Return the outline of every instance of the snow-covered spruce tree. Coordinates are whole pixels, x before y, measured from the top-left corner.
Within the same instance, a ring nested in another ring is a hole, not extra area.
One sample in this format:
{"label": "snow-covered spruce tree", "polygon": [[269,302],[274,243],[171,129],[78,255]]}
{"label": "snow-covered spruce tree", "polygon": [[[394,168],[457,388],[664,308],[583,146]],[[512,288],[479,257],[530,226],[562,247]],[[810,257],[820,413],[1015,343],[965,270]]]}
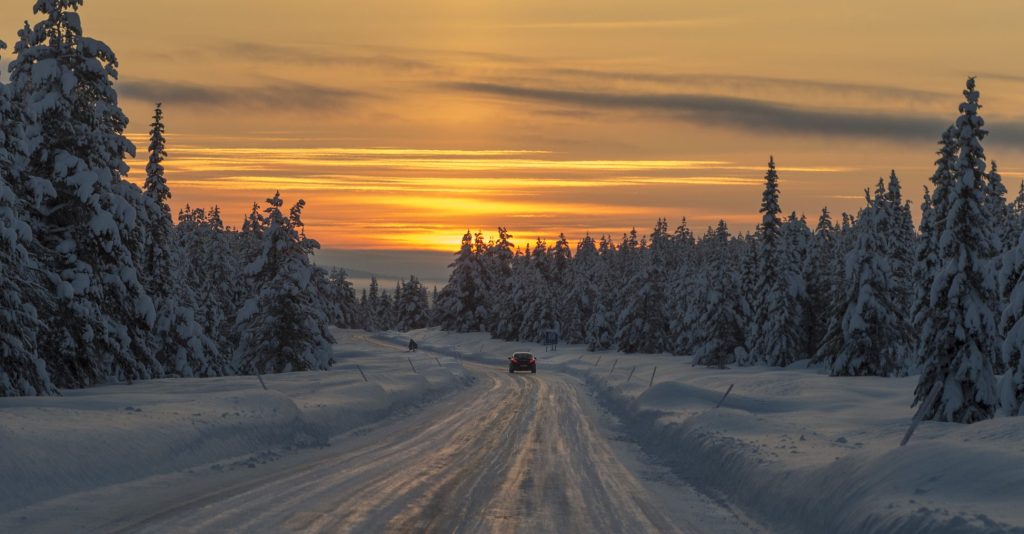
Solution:
{"label": "snow-covered spruce tree", "polygon": [[511,290],[511,279],[512,263],[515,256],[515,247],[512,241],[513,237],[504,227],[498,227],[498,240],[487,248],[484,260],[487,277],[486,304],[488,308],[486,329],[494,337],[501,337],[497,334],[499,319],[503,313],[501,305],[505,303],[503,298]]}
{"label": "snow-covered spruce tree", "polygon": [[291,210],[287,217],[280,211],[283,203],[278,193],[268,200],[261,239],[261,249],[255,259],[245,267],[245,273],[250,279],[253,292],[238,314],[239,346],[235,353],[234,367],[243,374],[272,373],[328,368],[332,362],[331,349],[334,340],[328,330],[329,319],[318,303],[317,288],[312,279],[316,267],[311,264],[309,256],[320,245],[302,234],[301,212],[305,204],[301,199]]}
{"label": "snow-covered spruce tree", "polygon": [[534,342],[543,342],[546,332],[553,331],[560,334],[560,326],[557,313],[558,309],[557,295],[561,289],[553,282],[554,272],[554,256],[548,253],[548,248],[545,242],[538,238],[533,250],[532,254],[528,255],[530,268],[526,270],[526,294],[523,311],[523,317],[519,332],[519,339]]}
{"label": "snow-covered spruce tree", "polygon": [[401,292],[396,303],[396,321],[395,330],[406,331],[428,327],[429,317],[429,307],[426,290],[415,276],[411,276],[409,280],[403,283]]}
{"label": "snow-covered spruce tree", "polygon": [[900,181],[893,169],[888,179],[888,185],[882,197],[882,206],[885,216],[878,230],[886,236],[893,280],[891,287],[896,302],[900,309],[905,310],[911,305],[914,285],[913,272],[916,235],[914,229],[910,205],[903,202]]}
{"label": "snow-covered spruce tree", "polygon": [[37,0],[33,11],[45,18],[34,26],[25,25],[16,46],[17,57],[9,67],[14,103],[21,109],[26,150],[23,181],[27,190],[27,217],[35,237],[33,248],[59,301],[45,316],[46,327],[39,339],[39,350],[45,359],[55,384],[61,387],[83,387],[109,379],[128,380],[162,375],[163,370],[145,342],[156,313],[152,300],[143,287],[133,253],[141,248],[137,219],[141,190],[122,179],[129,169],[124,160],[136,150],[123,134],[128,120],[119,107],[113,83],[117,76],[117,56],[102,42],[84,36],[78,11],[84,0]]}
{"label": "snow-covered spruce tree", "polygon": [[179,214],[176,230],[180,250],[186,251],[187,285],[194,290],[197,320],[203,327],[206,334],[216,344],[218,355],[232,355],[238,342],[234,326],[235,315],[249,294],[245,279],[241,272],[244,265],[239,259],[248,257],[241,247],[248,239],[246,234],[226,231],[218,206],[211,207],[209,217],[203,209],[193,210],[187,206]]}
{"label": "snow-covered spruce tree", "polygon": [[349,281],[347,272],[341,268],[332,268],[327,275],[327,288],[328,297],[333,305],[331,309],[332,313],[331,323],[340,328],[357,328],[358,320],[358,305],[353,284]]}
{"label": "snow-covered spruce tree", "polygon": [[395,299],[385,290],[381,292],[378,310],[378,314],[377,318],[379,329],[385,331],[394,329],[395,321]]}
{"label": "snow-covered spruce tree", "polygon": [[915,289],[911,306],[913,332],[917,335],[915,352],[907,367],[909,372],[918,372],[923,366],[929,352],[925,345],[930,341],[922,335],[930,317],[932,301],[932,282],[941,263],[939,241],[945,230],[947,222],[946,217],[950,210],[952,185],[957,148],[957,130],[955,125],[951,125],[943,133],[938,143],[941,147],[937,152],[938,157],[935,162],[935,170],[930,179],[933,185],[932,194],[928,195],[927,188],[922,206],[922,218],[915,250],[914,279]]}
{"label": "snow-covered spruce tree", "polygon": [[361,304],[363,318],[363,328],[369,332],[379,331],[385,329],[384,325],[380,322],[382,304],[381,303],[381,295],[379,283],[376,276],[371,276],[371,282],[369,288],[364,294],[364,298]]}
{"label": "snow-covered spruce tree", "polygon": [[852,229],[853,248],[845,255],[845,291],[836,305],[840,312],[840,319],[831,323],[816,359],[825,363],[833,376],[892,376],[901,373],[909,349],[910,327],[906,320],[898,291],[893,286],[898,283],[894,272],[896,251],[890,245],[891,236],[884,230],[895,223],[891,218],[899,216],[888,208],[883,184],[880,179],[874,198],[865,190],[867,206],[861,210]]}
{"label": "snow-covered spruce tree", "polygon": [[459,332],[473,332],[486,330],[488,312],[485,275],[481,259],[481,251],[474,246],[473,234],[468,229],[462,240],[462,244],[454,262],[450,265],[452,272],[446,285],[441,291],[437,305],[440,313],[440,325],[443,330]]}
{"label": "snow-covered spruce tree", "polygon": [[613,346],[616,329],[616,318],[614,298],[616,294],[614,288],[617,281],[612,272],[613,258],[615,254],[615,247],[607,236],[602,236],[598,245],[598,259],[596,263],[593,277],[596,288],[596,297],[594,310],[586,324],[586,334],[585,341],[589,351],[606,350]]}
{"label": "snow-covered spruce tree", "polygon": [[587,324],[595,310],[598,298],[598,282],[597,277],[600,258],[597,251],[597,246],[593,238],[588,233],[578,244],[575,258],[572,262],[568,279],[569,292],[564,301],[562,317],[562,334],[567,343],[579,344],[587,341]]}
{"label": "snow-covered spruce tree", "polygon": [[[799,251],[787,250],[787,244],[795,239],[787,239],[780,218],[778,176],[772,157],[765,179],[766,184],[760,211],[763,216],[758,232],[760,248],[756,290],[757,301],[754,307],[755,320],[753,330],[747,334],[754,340],[752,354],[756,360],[773,366],[784,366],[802,357],[807,344],[802,327],[803,313],[801,304],[805,291],[802,285],[801,261]],[[799,229],[794,227],[792,231],[796,234]]]}
{"label": "snow-covered spruce tree", "polygon": [[704,305],[699,322],[704,327],[698,332],[693,364],[723,368],[736,360],[737,348],[743,354],[743,311],[739,296],[740,275],[736,267],[736,259],[731,249],[730,236],[725,220],[720,220],[707,246],[708,250],[702,273],[705,290]]}
{"label": "snow-covered spruce tree", "polygon": [[504,293],[497,296],[495,308],[498,312],[496,316],[497,321],[491,335],[496,338],[511,341],[520,339],[520,329],[523,322],[524,309],[529,289],[529,271],[531,267],[528,262],[528,258],[523,255],[521,251],[517,251],[512,261],[507,289]]}
{"label": "snow-covered spruce tree", "polygon": [[[924,363],[915,394],[915,405],[925,401],[935,384],[941,384],[943,390],[933,405],[922,407],[925,419],[966,423],[987,419],[993,416],[997,402],[992,362],[992,344],[1000,342],[990,303],[997,298],[987,275],[988,264],[998,249],[989,210],[985,209],[985,155],[981,143],[987,132],[978,111],[980,107],[974,79],[969,77],[956,124],[956,157],[951,180],[935,185],[936,219],[944,221],[938,240],[938,267],[931,283],[930,308],[922,331],[921,358]],[[939,204],[939,198],[948,198],[950,202]]]}
{"label": "snow-covered spruce tree", "polygon": [[[38,305],[45,312],[53,306],[34,274],[38,267],[25,245],[32,242],[31,227],[23,220],[22,203],[13,189],[16,157],[20,157],[19,117],[11,105],[7,86],[0,83],[0,396],[45,395],[57,393],[42,358],[38,354],[37,335],[41,325]],[[7,46],[0,40],[0,50]]]}
{"label": "snow-covered spruce tree", "polygon": [[146,169],[141,216],[144,246],[142,257],[142,282],[156,304],[156,318],[152,332],[151,346],[166,373],[178,376],[215,376],[224,373],[226,364],[217,347],[197,321],[194,295],[185,278],[187,271],[182,268],[185,253],[180,249],[167,200],[172,196],[164,175],[163,161],[166,157],[166,142],[162,106],[157,104],[151,126],[149,152],[150,156]]}
{"label": "snow-covered spruce tree", "polygon": [[615,335],[616,343],[620,351],[628,353],[657,353],[663,350],[668,331],[668,324],[664,314],[664,305],[663,276],[659,266],[649,258],[649,251],[641,250],[637,270],[624,286],[622,308],[618,317],[618,328]]}
{"label": "snow-covered spruce tree", "polygon": [[807,276],[807,297],[805,309],[805,317],[808,340],[810,342],[809,353],[816,354],[827,329],[830,316],[829,312],[833,302],[833,288],[838,282],[838,271],[834,269],[837,244],[836,229],[827,208],[822,209],[812,237],[804,270]]}

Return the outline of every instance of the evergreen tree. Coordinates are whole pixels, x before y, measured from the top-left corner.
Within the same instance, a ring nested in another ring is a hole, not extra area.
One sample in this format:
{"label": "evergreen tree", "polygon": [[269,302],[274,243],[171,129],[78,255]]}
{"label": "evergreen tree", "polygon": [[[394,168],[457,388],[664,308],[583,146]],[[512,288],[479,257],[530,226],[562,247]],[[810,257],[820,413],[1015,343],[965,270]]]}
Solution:
{"label": "evergreen tree", "polygon": [[151,126],[149,151],[150,157],[146,168],[147,174],[143,190],[143,209],[141,214],[144,245],[142,265],[142,282],[155,301],[156,315],[151,343],[157,359],[163,366],[166,373],[178,376],[216,376],[223,373],[226,362],[222,361],[217,347],[197,321],[194,294],[184,278],[186,274],[181,268],[184,262],[184,253],[179,247],[167,200],[172,197],[164,173],[163,161],[167,157],[162,107],[158,103]]}
{"label": "evergreen tree", "polygon": [[437,303],[440,313],[440,325],[443,330],[459,332],[473,332],[486,330],[488,313],[485,273],[481,260],[482,251],[479,242],[475,247],[473,235],[468,230],[462,240],[462,245],[453,263],[449,266],[452,270],[448,283],[441,291]]}
{"label": "evergreen tree", "polygon": [[720,220],[711,238],[702,284],[706,292],[703,309],[699,321],[703,326],[697,337],[697,347],[694,353],[694,365],[704,365],[722,368],[735,361],[738,348],[743,354],[743,311],[739,296],[740,275],[734,264],[734,257],[730,248],[730,236],[725,220]]}
{"label": "evergreen tree", "polygon": [[245,267],[245,274],[250,277],[253,293],[239,312],[236,320],[240,333],[239,346],[235,353],[235,368],[246,374],[296,371],[328,368],[332,362],[332,345],[335,341],[328,330],[329,320],[324,310],[317,305],[319,300],[313,277],[316,268],[310,263],[309,256],[320,245],[302,234],[303,225],[300,216],[305,204],[301,199],[286,216],[280,211],[283,204],[279,193],[268,200],[262,232],[260,253]]}
{"label": "evergreen tree", "polygon": [[403,283],[401,292],[396,304],[396,323],[395,330],[406,331],[428,327],[429,320],[429,307],[426,290],[415,276],[411,276],[408,282]]}
{"label": "evergreen tree", "polygon": [[[939,264],[931,284],[930,310],[921,333],[924,365],[915,394],[915,405],[924,402],[935,384],[942,384],[942,392],[933,405],[923,407],[925,419],[969,423],[992,417],[996,406],[996,391],[992,363],[992,344],[998,342],[998,334],[990,303],[997,298],[987,279],[987,264],[997,251],[993,238],[990,213],[986,208],[985,157],[981,142],[987,133],[978,111],[980,107],[974,79],[969,78],[955,128],[956,154],[951,181],[935,184],[936,219],[943,221],[938,241]],[[950,200],[940,204],[938,199]]]}
{"label": "evergreen tree", "polygon": [[[42,324],[39,315],[40,311],[46,312],[53,307],[38,280],[31,275],[38,269],[36,262],[30,255],[28,249],[32,241],[31,229],[24,219],[23,204],[14,191],[15,158],[20,156],[17,114],[10,101],[7,85],[0,84],[0,396],[43,395],[58,393],[38,352],[37,337]],[[0,41],[0,50],[7,46]]]}
{"label": "evergreen tree", "polygon": [[802,327],[803,313],[800,300],[805,296],[802,281],[800,251],[787,249],[787,244],[795,242],[799,228],[792,228],[793,235],[788,239],[784,238],[783,225],[780,218],[778,176],[772,157],[765,179],[766,184],[761,206],[762,222],[758,229],[760,248],[754,308],[755,319],[753,331],[749,335],[754,340],[753,355],[757,360],[775,366],[785,366],[803,356],[807,344]]}
{"label": "evergreen tree", "polygon": [[638,269],[625,286],[624,297],[618,319],[618,328],[615,335],[616,342],[620,351],[628,353],[638,352],[647,353],[661,352],[668,332],[668,324],[663,314],[663,297],[662,274],[658,265],[649,258],[649,254],[644,254],[639,263]]}
{"label": "evergreen tree", "polygon": [[817,358],[825,362],[833,376],[858,376],[862,375],[891,376],[901,373],[909,349],[910,329],[904,317],[899,292],[894,286],[898,282],[894,272],[896,251],[892,247],[885,229],[894,225],[893,217],[899,217],[887,205],[892,203],[892,197],[887,198],[881,179],[873,199],[865,190],[868,206],[861,211],[852,230],[853,247],[845,256],[845,293],[836,305],[841,312],[838,319],[830,324]]}
{"label": "evergreen tree", "polygon": [[33,253],[40,259],[58,303],[43,318],[45,326],[39,339],[39,352],[45,357],[54,383],[62,387],[84,387],[107,379],[126,380],[159,376],[164,372],[145,342],[156,315],[153,302],[142,285],[134,253],[141,249],[136,208],[142,204],[140,189],[123,179],[128,170],[124,157],[135,154],[135,148],[123,134],[128,121],[118,106],[113,81],[117,76],[117,56],[102,42],[84,36],[77,11],[83,0],[37,0],[33,11],[45,17],[32,28],[26,23],[16,47],[17,57],[9,67],[15,105],[21,109],[26,150],[22,198],[32,199],[25,207],[34,237]]}

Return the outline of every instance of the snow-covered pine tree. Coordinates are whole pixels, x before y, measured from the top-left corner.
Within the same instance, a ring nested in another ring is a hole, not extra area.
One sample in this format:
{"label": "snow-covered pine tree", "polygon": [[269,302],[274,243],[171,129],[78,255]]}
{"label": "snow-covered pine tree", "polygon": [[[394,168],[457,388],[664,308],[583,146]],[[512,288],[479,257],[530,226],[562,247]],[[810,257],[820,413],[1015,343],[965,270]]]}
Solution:
{"label": "snow-covered pine tree", "polygon": [[891,245],[892,237],[888,230],[895,225],[900,214],[890,209],[892,203],[891,196],[887,198],[883,183],[880,179],[873,199],[865,189],[867,207],[861,210],[852,229],[852,248],[845,256],[844,286],[847,290],[835,304],[839,319],[830,323],[823,342],[815,359],[825,362],[833,376],[892,376],[901,373],[910,347],[911,329],[905,318],[899,292],[894,286],[898,281],[894,273],[896,252]]}
{"label": "snow-covered pine tree", "polygon": [[616,279],[612,270],[615,248],[608,237],[604,235],[600,239],[597,249],[598,258],[595,263],[593,276],[596,292],[594,310],[586,324],[586,334],[585,341],[590,351],[605,350],[609,349],[613,346],[616,329],[616,318],[614,297],[617,293],[615,289]]}
{"label": "snow-covered pine tree", "polygon": [[226,362],[215,343],[208,337],[197,320],[195,309],[195,296],[185,278],[187,271],[183,269],[184,251],[180,249],[167,200],[172,197],[164,173],[163,162],[167,155],[162,106],[157,103],[150,132],[149,159],[146,169],[147,175],[143,188],[142,210],[140,217],[142,223],[144,246],[142,257],[142,282],[155,302],[156,316],[150,344],[166,373],[177,376],[216,376],[224,373]]}
{"label": "snow-covered pine tree", "polygon": [[485,273],[481,260],[482,250],[474,246],[474,235],[468,229],[462,240],[462,244],[454,262],[450,266],[452,273],[446,286],[441,290],[437,304],[440,314],[440,325],[443,330],[459,332],[473,332],[486,330],[488,312]]}
{"label": "snow-covered pine tree", "polygon": [[733,253],[728,229],[724,220],[720,220],[708,243],[701,243],[707,248],[701,285],[706,288],[703,300],[703,308],[699,321],[702,327],[697,334],[696,350],[694,352],[694,365],[702,365],[722,368],[735,361],[738,348],[740,354],[744,354],[743,323],[744,316],[739,296],[740,275],[736,267],[737,258]]}
{"label": "snow-covered pine tree", "polygon": [[598,267],[599,258],[595,241],[588,233],[578,244],[576,254],[571,264],[567,283],[569,290],[564,302],[562,317],[562,334],[566,342],[576,344],[584,343],[587,338],[587,324],[595,310],[598,298],[598,282],[596,278]]}
{"label": "snow-covered pine tree", "polygon": [[485,266],[488,284],[486,297],[487,315],[487,331],[496,337],[502,337],[497,332],[499,323],[504,312],[502,308],[505,303],[505,297],[511,289],[511,279],[512,263],[515,256],[515,247],[512,241],[513,237],[505,227],[498,227],[498,240],[486,249]]}
{"label": "snow-covered pine tree", "polygon": [[253,292],[239,312],[236,320],[240,334],[239,345],[234,358],[234,368],[243,374],[270,373],[319,369],[326,369],[332,364],[331,349],[334,340],[328,330],[329,319],[318,303],[317,287],[313,280],[315,268],[310,261],[310,254],[319,247],[318,243],[305,237],[302,232],[301,212],[305,204],[301,199],[286,216],[280,211],[283,203],[278,193],[267,201],[259,255],[245,267],[245,274],[250,277]]}
{"label": "snow-covered pine tree", "polygon": [[639,249],[635,264],[637,269],[624,286],[622,307],[618,317],[615,339],[619,350],[628,353],[638,352],[645,353],[657,353],[663,351],[668,332],[668,324],[664,314],[664,305],[663,274],[659,265],[652,260],[649,249]]}
{"label": "snow-covered pine tree", "polygon": [[428,327],[429,317],[429,306],[425,289],[415,276],[410,276],[409,280],[403,283],[401,293],[396,303],[396,323],[395,330],[406,331]]}
{"label": "snow-covered pine tree", "polygon": [[809,354],[816,353],[826,332],[829,320],[834,286],[839,283],[837,273],[834,267],[837,242],[836,230],[827,207],[824,207],[820,215],[812,237],[804,270],[807,276],[807,299],[805,309],[806,327],[810,344]]}
{"label": "snow-covered pine tree", "polygon": [[558,309],[557,295],[561,290],[553,280],[555,269],[554,263],[555,257],[548,253],[547,243],[538,238],[533,250],[532,254],[528,254],[530,268],[526,270],[526,295],[524,303],[522,322],[519,331],[519,339],[535,342],[543,342],[546,332],[551,331],[560,333],[560,326],[557,313]]}
{"label": "snow-covered pine tree", "polygon": [[342,268],[334,267],[328,273],[327,278],[328,296],[333,305],[331,309],[333,313],[330,323],[340,328],[357,328],[359,323],[358,314],[358,305],[353,284],[349,281],[347,272]]}
{"label": "snow-covered pine tree", "polygon": [[364,329],[371,332],[383,330],[385,326],[380,322],[381,312],[381,295],[379,283],[375,275],[371,275],[371,281],[368,289],[364,294],[364,298],[362,303],[363,325]]}
{"label": "snow-covered pine tree", "polygon": [[381,294],[379,301],[377,322],[380,330],[388,331],[394,329],[395,321],[395,299],[385,289]]}
{"label": "snow-covered pine tree", "polygon": [[156,318],[153,302],[142,285],[133,252],[141,249],[136,209],[141,203],[139,188],[122,179],[129,170],[124,157],[135,154],[135,148],[123,134],[128,121],[118,105],[113,83],[117,76],[117,58],[106,44],[84,36],[78,10],[84,0],[37,0],[33,11],[45,17],[34,26],[25,25],[16,46],[17,57],[9,66],[14,104],[21,109],[26,150],[23,182],[26,186],[27,216],[35,237],[34,252],[49,275],[49,282],[59,302],[45,317],[46,327],[39,339],[40,352],[46,360],[54,383],[62,387],[85,387],[108,379],[129,380],[162,375],[163,370],[146,345],[147,331]]}
{"label": "snow-covered pine tree", "polygon": [[497,311],[495,328],[490,334],[494,337],[509,341],[521,339],[520,329],[523,322],[523,315],[529,289],[529,272],[531,268],[528,262],[528,257],[523,255],[518,249],[512,260],[507,290],[497,296],[495,307]]}
{"label": "snow-covered pine tree", "polygon": [[942,384],[942,392],[933,405],[922,407],[925,419],[969,423],[992,418],[997,404],[995,380],[992,364],[992,344],[1000,341],[990,303],[997,298],[987,276],[988,261],[998,252],[990,214],[985,207],[985,155],[981,142],[987,133],[978,111],[980,107],[974,79],[969,77],[955,128],[956,150],[951,179],[935,184],[936,219],[942,221],[938,242],[939,264],[931,284],[930,309],[921,334],[923,368],[915,393],[915,405],[924,402],[936,384]]}
{"label": "snow-covered pine tree", "polygon": [[[37,337],[41,324],[39,312],[49,310],[53,306],[38,280],[32,275],[38,268],[35,259],[31,257],[26,245],[32,241],[31,227],[23,220],[22,204],[13,187],[16,164],[15,159],[21,157],[19,127],[20,118],[11,104],[7,85],[0,84],[0,396],[45,395],[58,393],[50,379],[45,363],[38,353]],[[6,45],[0,40],[0,49],[6,49]]]}
{"label": "snow-covered pine tree", "polygon": [[760,247],[756,296],[754,330],[748,334],[754,341],[753,356],[758,361],[775,366],[784,366],[804,356],[807,344],[802,327],[803,313],[801,305],[805,292],[802,282],[802,253],[798,250],[789,250],[787,245],[797,243],[796,235],[804,232],[795,225],[790,231],[792,235],[786,237],[780,217],[778,175],[772,157],[765,178],[765,185],[760,212],[764,215],[758,233]]}

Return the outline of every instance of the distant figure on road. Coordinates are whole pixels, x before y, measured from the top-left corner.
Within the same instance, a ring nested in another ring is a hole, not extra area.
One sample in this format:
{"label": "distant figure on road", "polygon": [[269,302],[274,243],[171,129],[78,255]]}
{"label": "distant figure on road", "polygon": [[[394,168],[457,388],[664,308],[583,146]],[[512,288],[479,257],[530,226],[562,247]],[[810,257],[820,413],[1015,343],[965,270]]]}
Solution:
{"label": "distant figure on road", "polygon": [[417,350],[418,346],[414,340],[410,338],[409,343],[409,350],[410,352],[414,352]]}

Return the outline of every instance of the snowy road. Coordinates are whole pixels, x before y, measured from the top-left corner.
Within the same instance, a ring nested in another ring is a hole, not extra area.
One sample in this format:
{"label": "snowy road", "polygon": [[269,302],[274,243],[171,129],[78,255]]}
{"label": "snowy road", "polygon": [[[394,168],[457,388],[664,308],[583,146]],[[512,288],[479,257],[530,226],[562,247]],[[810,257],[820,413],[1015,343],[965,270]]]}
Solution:
{"label": "snowy road", "polygon": [[63,529],[111,532],[561,532],[749,532],[741,519],[639,458],[631,446],[614,438],[613,421],[595,406],[579,379],[553,371],[510,375],[504,368],[466,363],[467,368],[478,376],[476,385],[416,413],[337,438],[329,448],[290,453],[255,468],[184,473],[114,486],[53,501],[21,518],[20,531]]}

